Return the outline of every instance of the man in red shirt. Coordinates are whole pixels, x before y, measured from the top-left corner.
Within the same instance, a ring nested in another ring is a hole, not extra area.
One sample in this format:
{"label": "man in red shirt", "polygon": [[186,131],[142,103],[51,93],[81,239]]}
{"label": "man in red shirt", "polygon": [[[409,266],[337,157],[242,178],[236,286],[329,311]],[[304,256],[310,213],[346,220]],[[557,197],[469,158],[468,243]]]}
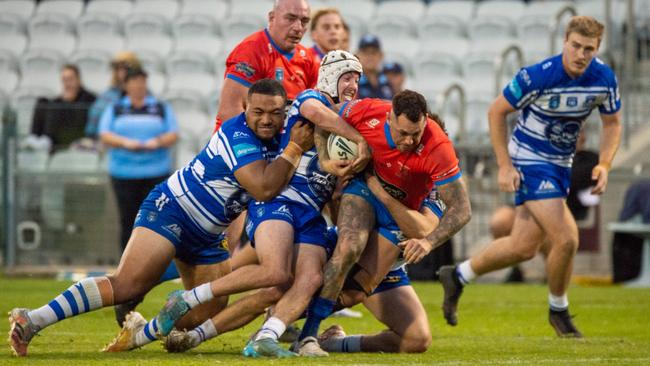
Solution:
{"label": "man in red shirt", "polygon": [[252,34],[239,43],[231,52],[226,61],[225,79],[219,100],[219,106],[217,114],[216,129],[218,129],[223,121],[241,113],[244,109],[245,97],[250,85],[256,81],[265,78],[270,78],[281,82],[287,93],[288,100],[291,101],[303,90],[315,87],[317,81],[319,64],[309,55],[307,49],[299,43],[307,30],[307,26],[310,20],[310,9],[306,0],[279,0],[274,2],[274,6],[268,15],[268,27]]}
{"label": "man in red shirt", "polygon": [[[315,335],[321,320],[330,315],[338,298],[339,305],[348,306],[365,300],[385,277],[389,270],[404,263],[416,263],[433,249],[447,240],[469,221],[471,213],[469,201],[453,147],[439,121],[430,117],[424,96],[408,90],[397,94],[392,101],[369,99],[346,102],[338,114],[362,134],[373,151],[374,176],[366,182],[360,179],[353,179],[344,190],[338,213],[338,239],[335,252],[324,268],[324,284],[319,297],[311,303],[301,338]],[[347,338],[328,350],[341,350],[349,352],[424,352],[432,341],[424,309],[413,292],[392,296],[381,296],[374,307],[382,310],[378,319],[388,326],[388,330],[377,335]],[[435,184],[446,211],[436,226],[419,212]],[[389,199],[372,193],[378,192],[371,182],[375,179],[389,195]],[[327,152],[319,149],[319,159],[328,159]]]}

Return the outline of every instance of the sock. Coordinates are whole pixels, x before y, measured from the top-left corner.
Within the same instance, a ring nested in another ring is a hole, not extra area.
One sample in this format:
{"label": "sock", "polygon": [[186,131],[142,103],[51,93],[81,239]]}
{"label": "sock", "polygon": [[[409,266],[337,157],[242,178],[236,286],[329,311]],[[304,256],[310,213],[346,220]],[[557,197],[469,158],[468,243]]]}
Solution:
{"label": "sock", "polygon": [[157,340],[158,325],[157,321],[157,317],[156,317],[150,321],[145,325],[143,329],[138,332],[135,337],[135,344],[137,347],[141,347],[145,345],[153,342]]}
{"label": "sock", "polygon": [[[108,281],[107,277],[90,277],[82,280],[74,284],[47,304],[37,309],[31,311],[27,314],[35,325],[42,329],[52,324],[69,317],[95,310],[104,306],[103,301],[97,283],[101,281]],[[112,304],[112,287],[111,290],[111,299],[106,305]]]}
{"label": "sock", "polygon": [[204,342],[209,339],[216,337],[218,333],[211,319],[208,320],[196,328],[188,332],[188,334],[192,340],[192,347],[197,347],[200,343]]}
{"label": "sock", "polygon": [[556,296],[550,293],[549,294],[548,299],[550,308],[552,311],[556,311],[558,312],[567,310],[569,305],[568,298],[566,294],[565,294],[561,296]]}
{"label": "sock", "polygon": [[353,335],[349,336],[329,339],[321,343],[321,345],[325,351],[332,352],[347,352],[351,353],[356,352],[361,352],[361,341],[362,335]]}
{"label": "sock", "polygon": [[269,317],[263,325],[261,329],[255,338],[255,340],[261,340],[259,339],[269,338],[277,340],[286,330],[286,324],[279,319],[275,317]]}
{"label": "sock", "polygon": [[301,333],[299,339],[300,340],[310,336],[316,337],[322,320],[328,317],[333,311],[336,302],[331,300],[320,297],[318,297],[311,302],[307,312],[307,318],[305,322]]}
{"label": "sock", "polygon": [[159,284],[166,281],[175,279],[180,277],[176,266],[174,261],[172,261],[167,268],[162,276],[159,280]]}
{"label": "sock", "polygon": [[190,308],[193,308],[214,298],[211,288],[210,283],[205,283],[191,290],[184,292],[182,296],[185,301],[189,304]]}
{"label": "sock", "polygon": [[464,286],[477,277],[476,273],[472,269],[470,264],[470,260],[467,260],[458,265],[456,272],[458,279]]}

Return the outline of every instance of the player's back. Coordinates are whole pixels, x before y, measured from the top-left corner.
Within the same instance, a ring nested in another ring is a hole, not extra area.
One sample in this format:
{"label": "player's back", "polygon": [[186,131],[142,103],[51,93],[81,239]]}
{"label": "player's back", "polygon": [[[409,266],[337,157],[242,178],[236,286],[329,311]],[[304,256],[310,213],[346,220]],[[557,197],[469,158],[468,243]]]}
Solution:
{"label": "player's back", "polygon": [[598,107],[600,112],[606,114],[615,113],[620,107],[617,82],[612,70],[600,60],[595,58],[580,77],[572,78],[567,74],[562,63],[562,55],[557,55],[531,66],[521,69],[517,75],[504,90],[504,97],[516,108],[521,110],[509,147],[514,163],[524,165],[550,163],[565,167],[570,167],[581,125],[594,108]]}

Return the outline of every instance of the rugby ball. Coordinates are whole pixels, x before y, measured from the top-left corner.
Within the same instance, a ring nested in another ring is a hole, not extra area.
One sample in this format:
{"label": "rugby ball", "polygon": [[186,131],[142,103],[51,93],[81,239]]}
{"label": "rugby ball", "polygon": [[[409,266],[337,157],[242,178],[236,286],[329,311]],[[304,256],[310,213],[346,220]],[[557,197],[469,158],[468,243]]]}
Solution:
{"label": "rugby ball", "polygon": [[327,143],[327,147],[330,159],[335,160],[353,160],[357,158],[358,152],[357,144],[356,143],[345,138],[334,134],[330,134]]}

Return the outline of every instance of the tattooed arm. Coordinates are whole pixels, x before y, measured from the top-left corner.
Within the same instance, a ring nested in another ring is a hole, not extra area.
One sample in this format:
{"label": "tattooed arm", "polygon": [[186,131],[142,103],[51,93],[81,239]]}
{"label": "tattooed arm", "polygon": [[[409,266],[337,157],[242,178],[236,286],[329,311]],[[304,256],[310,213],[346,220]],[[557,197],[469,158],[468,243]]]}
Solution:
{"label": "tattooed arm", "polygon": [[439,225],[424,239],[411,239],[399,244],[404,250],[403,256],[408,263],[417,263],[432,250],[439,246],[448,240],[464,226],[471,219],[471,208],[465,184],[461,178],[451,182],[437,187],[440,197],[445,204],[447,208],[444,215],[440,220]]}

